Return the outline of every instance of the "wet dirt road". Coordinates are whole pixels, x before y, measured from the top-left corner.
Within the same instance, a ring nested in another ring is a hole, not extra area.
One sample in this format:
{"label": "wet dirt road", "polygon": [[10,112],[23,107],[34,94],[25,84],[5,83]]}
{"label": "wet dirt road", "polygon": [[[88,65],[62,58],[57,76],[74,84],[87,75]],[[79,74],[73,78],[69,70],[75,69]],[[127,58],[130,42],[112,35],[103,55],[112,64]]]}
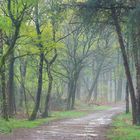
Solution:
{"label": "wet dirt road", "polygon": [[52,122],[36,128],[32,129],[22,129],[16,130],[11,134],[4,136],[6,135],[0,135],[0,140],[107,140],[106,135],[105,135],[108,128],[112,120],[112,117],[119,113],[123,111],[123,107],[121,106],[115,106],[110,109],[102,111],[98,111],[92,114],[88,115],[84,117],[73,119],[69,119],[58,121]]}

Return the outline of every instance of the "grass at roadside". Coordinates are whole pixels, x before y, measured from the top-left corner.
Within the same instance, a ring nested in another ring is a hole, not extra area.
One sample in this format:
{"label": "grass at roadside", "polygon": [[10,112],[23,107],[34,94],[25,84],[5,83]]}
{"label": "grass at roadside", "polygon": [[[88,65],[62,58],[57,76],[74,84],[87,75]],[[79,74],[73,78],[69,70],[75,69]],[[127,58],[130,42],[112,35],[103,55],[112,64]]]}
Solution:
{"label": "grass at roadside", "polygon": [[112,125],[113,126],[111,130],[108,134],[108,138],[111,140],[140,140],[140,126],[133,126],[132,123],[132,119],[131,114],[121,114],[115,118]]}
{"label": "grass at roadside", "polygon": [[45,123],[47,123],[54,120],[70,118],[75,118],[84,116],[95,110],[104,110],[110,108],[106,106],[96,106],[96,107],[91,106],[89,107],[85,107],[85,110],[80,110],[64,111],[56,111],[51,113],[51,117],[45,118],[47,119],[38,119],[34,121],[30,121],[22,119],[11,119],[7,122],[1,118],[0,119],[0,133],[8,133],[12,132],[13,129],[20,128],[33,128]]}
{"label": "grass at roadside", "polygon": [[18,128],[33,128],[45,123],[47,123],[54,120],[68,118],[79,117],[83,116],[87,114],[86,112],[70,111],[65,111],[61,112],[62,111],[58,112],[54,112],[50,115],[52,116],[45,119],[38,119],[34,121],[30,121],[22,119],[11,119],[7,122],[4,120],[0,118],[0,133],[8,133],[12,132],[13,129]]}

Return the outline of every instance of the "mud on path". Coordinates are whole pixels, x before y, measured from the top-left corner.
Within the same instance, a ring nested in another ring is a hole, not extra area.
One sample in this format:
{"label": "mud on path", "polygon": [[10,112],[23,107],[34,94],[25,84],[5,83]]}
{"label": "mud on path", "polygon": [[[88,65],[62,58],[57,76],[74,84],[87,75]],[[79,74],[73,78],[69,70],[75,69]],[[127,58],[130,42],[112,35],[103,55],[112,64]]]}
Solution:
{"label": "mud on path", "polygon": [[98,111],[84,117],[74,119],[70,119],[52,122],[48,124],[45,124],[39,127],[32,129],[21,129],[15,130],[12,134],[6,135],[0,135],[0,140],[107,140],[106,135],[105,136],[107,129],[108,128],[112,120],[112,117],[117,114],[121,112],[122,112],[123,108],[122,106],[115,106],[110,109],[102,111]]}

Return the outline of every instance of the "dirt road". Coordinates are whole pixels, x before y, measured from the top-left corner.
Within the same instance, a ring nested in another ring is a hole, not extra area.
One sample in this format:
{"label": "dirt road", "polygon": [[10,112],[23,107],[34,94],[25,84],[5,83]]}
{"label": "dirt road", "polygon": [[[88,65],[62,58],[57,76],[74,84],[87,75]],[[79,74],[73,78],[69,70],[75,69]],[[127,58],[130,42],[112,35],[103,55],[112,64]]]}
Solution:
{"label": "dirt road", "polygon": [[123,108],[121,105],[121,107],[115,106],[110,109],[102,111],[98,111],[94,113],[84,117],[74,119],[70,119],[53,122],[44,125],[36,128],[34,129],[23,129],[15,130],[12,134],[0,136],[0,140],[106,140],[106,136],[105,135],[109,125],[110,125],[113,116],[121,112],[122,112]]}

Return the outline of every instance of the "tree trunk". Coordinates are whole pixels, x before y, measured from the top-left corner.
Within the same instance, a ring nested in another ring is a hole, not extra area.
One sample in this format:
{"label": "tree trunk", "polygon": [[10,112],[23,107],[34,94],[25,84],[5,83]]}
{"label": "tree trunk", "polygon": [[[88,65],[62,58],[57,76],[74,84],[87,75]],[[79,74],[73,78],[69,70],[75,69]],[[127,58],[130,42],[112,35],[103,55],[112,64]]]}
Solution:
{"label": "tree trunk", "polygon": [[12,117],[13,117],[13,116],[15,113],[15,102],[14,87],[14,51],[12,51],[9,57],[9,62],[10,60],[9,66],[9,70],[8,85],[8,104],[9,116]]}
{"label": "tree trunk", "polygon": [[136,65],[136,83],[137,97],[137,122],[138,120],[137,124],[140,125],[140,63],[139,61]]}
{"label": "tree trunk", "polygon": [[114,72],[114,100],[115,104],[117,100],[117,81],[115,71]]}
{"label": "tree trunk", "polygon": [[81,88],[81,81],[79,80],[77,84],[76,93],[76,97],[79,101],[80,100]]}
{"label": "tree trunk", "polygon": [[111,9],[112,13],[112,18],[113,18],[116,29],[116,33],[117,33],[120,46],[120,48],[121,50],[124,63],[125,71],[127,79],[129,86],[130,93],[132,106],[132,112],[133,120],[133,124],[137,124],[137,116],[136,101],[135,92],[134,90],[133,83],[131,75],[129,66],[126,52],[124,43],[121,31],[121,29],[118,19],[116,12],[116,9],[114,8]]}
{"label": "tree trunk", "polygon": [[8,117],[9,117],[8,113],[8,109],[7,100],[6,92],[5,87],[6,89],[5,82],[5,64],[3,64],[3,67],[1,72],[1,76],[2,90],[2,95],[3,99],[2,97],[3,107],[3,111],[2,109],[3,114],[3,118],[7,121],[8,121]]}
{"label": "tree trunk", "polygon": [[[43,73],[43,69],[44,53],[42,52],[40,52],[40,57],[39,68],[38,83],[38,87],[36,96],[35,105],[32,113],[29,119],[30,120],[35,120],[39,109],[41,97],[42,89],[42,83]],[[40,39],[41,41],[41,33],[40,29],[39,16],[39,12],[38,1],[35,6],[35,20],[36,32],[38,36],[39,43],[37,44],[38,48],[41,48],[39,49],[43,48],[43,44],[42,46]]]}
{"label": "tree trunk", "polygon": [[138,120],[137,124],[140,125],[140,49],[138,45],[140,43],[137,43],[138,39],[137,41],[136,36],[137,35],[133,34],[133,54],[135,63],[136,73],[136,88],[137,96],[136,94],[137,102],[137,122]]}
{"label": "tree trunk", "polygon": [[129,86],[127,81],[126,83],[126,114],[130,113],[129,112]]}
{"label": "tree trunk", "polygon": [[26,71],[27,61],[24,59],[20,59],[20,74],[21,78],[20,91],[20,96],[19,107],[23,108],[21,107],[23,107],[23,103],[25,91],[25,83]]}
{"label": "tree trunk", "polygon": [[[8,109],[7,100],[6,89],[5,91],[6,87],[6,83],[5,85],[6,81],[5,76],[5,62],[4,58],[2,62],[1,60],[2,65],[1,63],[2,68],[1,66],[0,71],[1,81],[1,85],[2,91],[1,89],[2,93],[2,115],[5,120],[8,121],[9,116],[8,113]],[[0,47],[1,55],[3,55],[3,36],[1,28],[0,30]]]}
{"label": "tree trunk", "polygon": [[122,97],[122,86],[123,82],[121,77],[119,77],[118,82],[117,95],[116,94],[117,98],[116,96],[116,101],[121,101]]}
{"label": "tree trunk", "polygon": [[38,83],[38,87],[36,96],[35,105],[32,113],[29,119],[30,120],[35,120],[37,115],[37,113],[39,109],[41,96],[42,90],[42,84],[43,70],[43,66],[44,54],[42,53],[40,53],[40,57],[39,70]]}
{"label": "tree trunk", "polygon": [[72,90],[73,86],[73,81],[74,80],[70,79],[68,85],[68,95],[67,106],[67,110],[70,110],[71,106],[71,102],[73,89]]}
{"label": "tree trunk", "polygon": [[71,109],[74,109],[75,101],[76,88],[77,86],[76,87],[77,83],[77,79],[75,79],[73,90],[72,94],[72,98]]}
{"label": "tree trunk", "polygon": [[51,74],[50,66],[48,63],[47,67],[48,81],[49,82],[48,85],[48,89],[46,98],[45,103],[45,109],[43,114],[42,115],[43,118],[45,118],[49,116],[50,100],[51,95],[52,87],[53,78]]}
{"label": "tree trunk", "polygon": [[97,101],[98,93],[98,80],[97,80],[94,90],[94,101],[96,102]]}
{"label": "tree trunk", "polygon": [[114,101],[113,100],[113,92],[112,87],[113,83],[112,76],[112,71],[111,69],[109,74],[110,76],[110,81],[109,85],[110,89],[109,92],[110,90],[110,102]]}
{"label": "tree trunk", "polygon": [[91,88],[90,88],[87,100],[88,102],[91,98],[92,94],[97,82],[102,68],[103,62],[104,61],[102,61],[98,69],[97,68],[97,73],[95,79],[92,83]]}
{"label": "tree trunk", "polygon": [[77,83],[77,81],[78,79],[76,75],[75,79],[72,80],[72,78],[69,82],[69,87],[68,92],[68,96],[67,109],[68,110],[74,109],[75,101],[75,95],[76,97],[75,93],[76,95],[76,89],[77,85],[76,87]]}
{"label": "tree trunk", "polygon": [[20,74],[21,78],[20,87],[20,93],[19,106],[22,110],[23,106],[23,102],[24,100],[26,111],[26,113],[29,119],[29,114],[28,103],[26,93],[25,84],[26,72],[27,64],[27,60],[26,59],[22,59],[21,57],[20,62]]}

